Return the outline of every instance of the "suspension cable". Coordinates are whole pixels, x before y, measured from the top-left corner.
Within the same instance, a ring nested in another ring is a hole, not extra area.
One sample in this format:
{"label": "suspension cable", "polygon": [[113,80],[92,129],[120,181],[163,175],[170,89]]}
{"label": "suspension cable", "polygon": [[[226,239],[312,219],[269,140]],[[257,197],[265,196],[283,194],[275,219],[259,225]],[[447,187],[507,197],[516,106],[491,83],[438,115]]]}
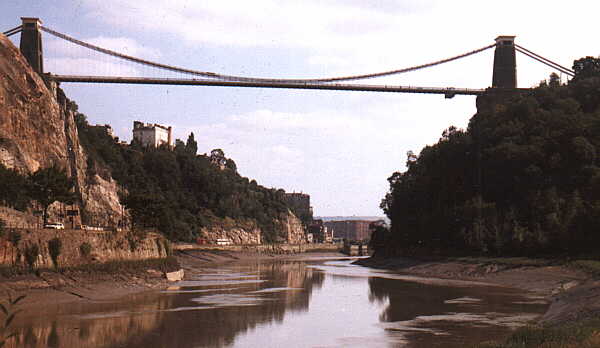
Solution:
{"label": "suspension cable", "polygon": [[528,52],[517,47],[514,48],[519,52],[550,67],[572,77],[575,75],[573,71],[567,70],[563,68],[558,65],[554,65],[544,60],[539,58],[532,54],[528,53]]}
{"label": "suspension cable", "polygon": [[58,32],[46,27],[41,26],[42,30],[54,36],[95,51],[110,55],[119,58],[141,64],[172,71],[187,74],[229,81],[262,82],[301,83],[319,83],[354,80],[365,79],[404,73],[430,67],[459,59],[484,51],[492,47],[496,46],[496,44],[492,44],[463,54],[430,63],[415,66],[407,68],[376,73],[339,77],[308,79],[286,79],[266,78],[248,77],[229,75],[193,70],[154,62],[126,55],[90,44]]}
{"label": "suspension cable", "polygon": [[13,35],[21,31],[22,29],[22,25],[16,27],[6,31],[2,33],[4,35],[8,37]]}
{"label": "suspension cable", "polygon": [[[515,47],[519,50],[523,50],[519,52],[526,54],[524,53],[526,52],[537,57],[543,60],[552,65],[556,66],[556,67],[574,74],[574,70],[565,67],[544,57],[529,50],[519,45],[515,44]],[[521,52],[524,51],[526,51],[525,52]]]}

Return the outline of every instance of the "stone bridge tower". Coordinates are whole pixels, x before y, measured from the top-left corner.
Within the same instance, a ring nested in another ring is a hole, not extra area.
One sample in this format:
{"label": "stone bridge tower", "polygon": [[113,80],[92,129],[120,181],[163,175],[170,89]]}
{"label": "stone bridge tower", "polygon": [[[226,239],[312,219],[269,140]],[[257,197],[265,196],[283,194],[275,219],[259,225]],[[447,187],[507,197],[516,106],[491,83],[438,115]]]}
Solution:
{"label": "stone bridge tower", "polygon": [[514,40],[516,36],[499,36],[495,39],[496,45],[494,57],[493,72],[493,77],[492,88],[517,88],[516,61]]}
{"label": "stone bridge tower", "polygon": [[40,18],[22,17],[22,28],[20,40],[20,49],[21,53],[26,59],[34,70],[39,74],[43,74],[44,68],[43,70],[42,37],[41,30],[40,28],[42,23]]}

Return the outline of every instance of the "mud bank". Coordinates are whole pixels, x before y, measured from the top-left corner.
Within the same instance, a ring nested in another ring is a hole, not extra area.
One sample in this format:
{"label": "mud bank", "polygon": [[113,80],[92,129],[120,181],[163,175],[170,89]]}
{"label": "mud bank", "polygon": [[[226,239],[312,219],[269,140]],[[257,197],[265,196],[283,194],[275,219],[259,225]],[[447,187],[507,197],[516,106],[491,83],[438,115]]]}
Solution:
{"label": "mud bank", "polygon": [[354,264],[375,268],[389,270],[403,274],[423,277],[475,281],[530,291],[541,301],[546,301],[549,305],[547,312],[538,319],[538,323],[546,325],[557,325],[573,321],[581,320],[600,315],[600,281],[588,273],[564,265],[539,264],[535,262],[511,263],[482,262],[477,259],[463,259],[459,261],[452,259],[437,261],[423,261],[407,258],[371,258],[359,260]]}
{"label": "mud bank", "polygon": [[123,262],[104,267],[84,269],[64,269],[59,272],[52,270],[43,270],[33,273],[0,277],[0,293],[11,293],[17,295],[26,295],[25,299],[18,307],[24,311],[18,317],[37,316],[42,315],[46,312],[67,312],[70,304],[84,303],[103,302],[120,299],[164,289],[170,284],[165,277],[165,272],[170,272],[183,267],[187,278],[203,267],[211,267],[222,264],[259,262],[269,260],[305,260],[317,257],[345,257],[339,253],[323,253],[319,252],[311,253],[275,255],[251,252],[233,252],[217,250],[205,250],[201,251],[178,251],[170,261],[159,260]]}

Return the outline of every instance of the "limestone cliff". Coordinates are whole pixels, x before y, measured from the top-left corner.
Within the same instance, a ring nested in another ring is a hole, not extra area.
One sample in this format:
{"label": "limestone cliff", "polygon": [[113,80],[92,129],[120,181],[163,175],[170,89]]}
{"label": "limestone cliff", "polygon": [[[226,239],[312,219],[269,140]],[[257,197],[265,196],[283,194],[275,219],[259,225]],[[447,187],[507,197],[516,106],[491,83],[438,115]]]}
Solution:
{"label": "limestone cliff", "polygon": [[[264,241],[263,232],[253,220],[235,221],[228,218],[212,221],[211,227],[206,227],[201,229],[201,237],[211,243],[216,243],[217,239],[226,239],[237,245],[256,245],[260,244]],[[288,211],[288,213],[282,215],[279,219],[275,221],[275,226],[279,232],[277,242],[286,243],[297,244],[306,242],[306,237],[302,223],[292,212]]]}
{"label": "limestone cliff", "polygon": [[[88,178],[87,163],[87,155],[80,145],[74,118],[74,111],[70,109],[70,104],[60,89],[51,85],[49,89],[42,78],[32,70],[17,48],[4,36],[0,34],[0,163],[9,168],[14,168],[25,174],[56,164],[66,170],[69,175],[75,179],[76,191],[80,198],[79,203],[84,219],[83,223],[90,223],[89,220],[98,225],[113,225],[121,218],[122,210],[117,196],[118,188],[114,181],[104,179],[96,175]],[[57,214],[59,210],[56,206],[52,211]]]}

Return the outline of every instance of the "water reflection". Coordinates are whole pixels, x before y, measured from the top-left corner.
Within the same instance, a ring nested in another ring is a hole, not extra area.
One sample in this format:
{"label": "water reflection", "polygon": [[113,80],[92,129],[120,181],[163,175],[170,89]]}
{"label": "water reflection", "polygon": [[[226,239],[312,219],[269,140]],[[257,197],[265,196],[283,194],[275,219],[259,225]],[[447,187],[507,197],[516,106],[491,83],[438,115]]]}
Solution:
{"label": "water reflection", "polygon": [[410,347],[445,347],[467,343],[474,343],[501,337],[512,328],[521,326],[534,318],[545,310],[546,304],[537,302],[523,301],[523,295],[519,291],[489,286],[465,287],[431,286],[422,283],[406,282],[399,283],[397,280],[371,276],[368,280],[369,286],[369,301],[388,304],[378,317],[387,334],[394,337],[399,334],[405,337],[412,338]]}
{"label": "water reflection", "polygon": [[7,347],[284,347],[430,347],[435,346],[460,347],[467,343],[498,337],[507,333],[511,326],[528,319],[544,310],[545,305],[530,301],[518,292],[460,282],[449,283],[437,280],[422,279],[351,265],[349,260],[315,262],[266,262],[191,271],[191,279],[177,283],[166,290],[135,296],[117,302],[87,303],[45,310],[43,315],[25,315],[17,325],[21,330],[16,342],[12,341]]}
{"label": "water reflection", "polygon": [[6,347],[195,347],[202,346],[221,347],[231,345],[237,335],[252,329],[262,323],[283,322],[286,312],[307,311],[312,291],[319,288],[323,282],[324,274],[297,262],[272,262],[263,264],[245,265],[220,269],[214,274],[200,274],[193,280],[178,283],[169,290],[150,296],[132,297],[120,302],[108,303],[80,304],[71,308],[53,311],[41,317],[27,316],[24,322],[15,323],[22,333]]}

